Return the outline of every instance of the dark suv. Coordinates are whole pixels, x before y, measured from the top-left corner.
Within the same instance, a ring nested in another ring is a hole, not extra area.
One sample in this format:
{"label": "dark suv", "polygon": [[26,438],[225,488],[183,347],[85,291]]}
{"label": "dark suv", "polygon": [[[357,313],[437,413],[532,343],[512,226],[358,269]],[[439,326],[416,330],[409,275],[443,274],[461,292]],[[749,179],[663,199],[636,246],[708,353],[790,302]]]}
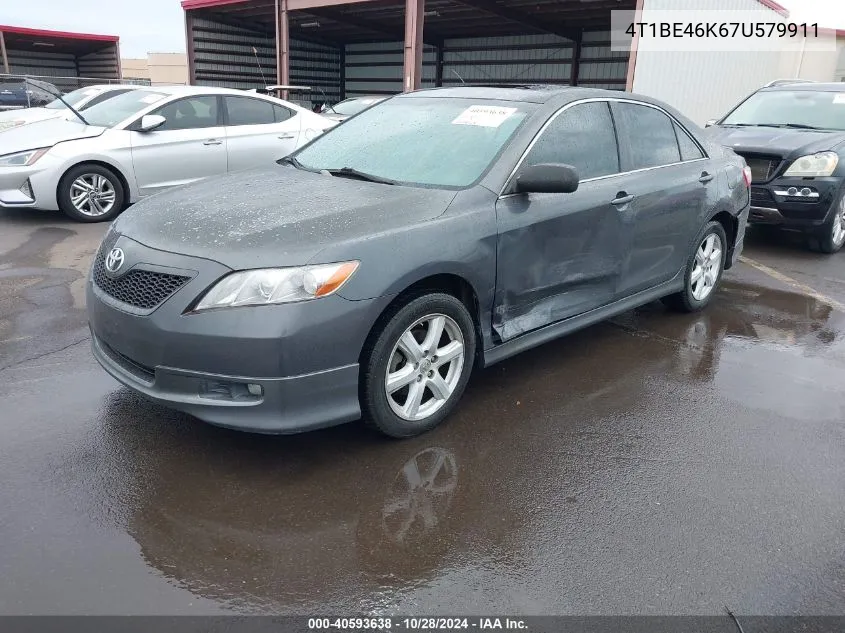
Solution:
{"label": "dark suv", "polygon": [[749,222],[773,225],[801,231],[808,235],[811,248],[826,253],[838,252],[845,240],[845,83],[781,83],[756,91],[710,128],[716,140],[744,157],[752,172],[751,207]]}
{"label": "dark suv", "polygon": [[42,107],[55,100],[56,95],[61,93],[54,85],[37,80],[5,77],[0,77],[0,111],[14,109],[19,109],[31,107]]}

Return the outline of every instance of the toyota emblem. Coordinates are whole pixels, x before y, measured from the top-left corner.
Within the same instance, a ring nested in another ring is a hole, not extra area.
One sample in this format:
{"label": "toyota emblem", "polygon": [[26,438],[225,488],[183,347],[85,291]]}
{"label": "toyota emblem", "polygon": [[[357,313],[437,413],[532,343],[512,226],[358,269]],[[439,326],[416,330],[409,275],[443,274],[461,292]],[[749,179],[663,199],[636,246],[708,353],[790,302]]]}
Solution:
{"label": "toyota emblem", "polygon": [[120,269],[124,263],[125,257],[123,250],[118,247],[116,247],[111,250],[106,258],[105,265],[106,268],[109,272],[114,273]]}

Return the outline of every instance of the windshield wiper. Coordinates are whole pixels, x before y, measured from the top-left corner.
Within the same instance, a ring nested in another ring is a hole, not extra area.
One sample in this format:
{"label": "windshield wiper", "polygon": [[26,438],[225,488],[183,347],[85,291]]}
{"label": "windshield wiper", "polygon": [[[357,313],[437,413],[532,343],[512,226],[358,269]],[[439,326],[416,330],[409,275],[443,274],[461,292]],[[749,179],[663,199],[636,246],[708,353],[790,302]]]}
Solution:
{"label": "windshield wiper", "polygon": [[345,167],[338,169],[331,169],[323,170],[333,175],[331,176],[354,178],[366,181],[390,185],[395,185],[396,181],[362,172],[350,167]]}
{"label": "windshield wiper", "polygon": [[807,125],[803,124],[791,123],[785,123],[781,124],[763,124],[769,127],[784,128],[801,129],[818,130],[825,129],[815,126]]}
{"label": "windshield wiper", "polygon": [[735,127],[761,127],[784,128],[801,129],[820,130],[825,129],[819,127],[802,124],[792,123],[736,123],[732,124],[722,124],[725,125]]}
{"label": "windshield wiper", "polygon": [[304,166],[298,159],[292,156],[286,156],[276,161],[278,164],[283,165],[287,164],[292,166],[298,169],[308,171],[315,173],[320,173],[321,170],[308,167]]}

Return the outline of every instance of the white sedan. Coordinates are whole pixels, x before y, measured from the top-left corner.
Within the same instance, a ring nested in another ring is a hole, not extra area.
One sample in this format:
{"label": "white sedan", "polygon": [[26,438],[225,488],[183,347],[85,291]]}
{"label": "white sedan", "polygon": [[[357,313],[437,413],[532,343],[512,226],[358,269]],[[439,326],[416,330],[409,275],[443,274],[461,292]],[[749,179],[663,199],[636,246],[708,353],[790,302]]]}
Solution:
{"label": "white sedan", "polygon": [[63,95],[62,100],[56,99],[42,107],[34,107],[0,112],[0,131],[5,130],[33,122],[55,118],[74,116],[67,108],[66,103],[81,113],[91,107],[118,95],[140,87],[136,85],[122,84],[103,84],[90,86],[78,89]]}
{"label": "white sedan", "polygon": [[87,109],[81,119],[52,119],[14,128],[0,134],[0,207],[28,207],[49,210],[59,209],[75,220],[86,222],[109,221],[131,203],[144,196],[215,175],[271,164],[337,124],[300,106],[268,96],[231,89],[182,86],[135,89]]}

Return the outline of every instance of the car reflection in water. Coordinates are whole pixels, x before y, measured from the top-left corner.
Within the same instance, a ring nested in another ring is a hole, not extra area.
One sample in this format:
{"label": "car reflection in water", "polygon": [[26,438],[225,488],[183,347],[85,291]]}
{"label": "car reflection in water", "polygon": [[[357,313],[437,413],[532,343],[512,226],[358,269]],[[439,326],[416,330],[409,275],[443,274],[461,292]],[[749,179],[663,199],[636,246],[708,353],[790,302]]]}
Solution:
{"label": "car reflection in water", "polygon": [[[631,549],[678,538],[675,528],[654,518],[651,497],[664,480],[685,480],[685,460],[701,460],[690,440],[729,415],[732,401],[751,407],[789,407],[797,382],[788,381],[764,392],[772,403],[764,402],[745,378],[762,364],[811,365],[841,344],[842,316],[813,298],[729,282],[706,314],[669,316],[658,303],[514,358],[478,374],[453,422],[427,435],[400,443],[385,441],[352,425],[291,437],[250,436],[203,425],[186,416],[140,402],[127,390],[116,391],[106,402],[101,427],[91,431],[101,445],[85,452],[100,457],[74,462],[94,470],[83,477],[92,510],[136,539],[146,562],[172,582],[236,610],[288,613],[324,612],[347,608],[360,612],[390,609],[415,589],[460,586],[465,593],[492,574],[519,596],[517,579],[540,578],[553,559],[562,594],[592,577],[595,552],[616,552],[618,534],[625,533]],[[827,415],[823,404],[810,404],[797,415]],[[554,604],[536,602],[522,609],[551,609]]]}

